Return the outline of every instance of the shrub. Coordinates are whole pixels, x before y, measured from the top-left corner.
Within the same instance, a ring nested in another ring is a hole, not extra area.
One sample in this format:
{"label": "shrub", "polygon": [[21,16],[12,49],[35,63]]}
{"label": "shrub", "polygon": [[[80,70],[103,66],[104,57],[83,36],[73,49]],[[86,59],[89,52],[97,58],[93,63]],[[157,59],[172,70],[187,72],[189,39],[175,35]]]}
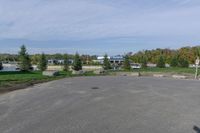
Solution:
{"label": "shrub", "polygon": [[178,67],[178,60],[177,56],[175,56],[171,59],[170,64],[170,66],[173,67]]}
{"label": "shrub", "polygon": [[178,62],[179,63],[179,67],[188,68],[189,67],[189,63],[188,60],[184,59],[185,58],[180,58]]}

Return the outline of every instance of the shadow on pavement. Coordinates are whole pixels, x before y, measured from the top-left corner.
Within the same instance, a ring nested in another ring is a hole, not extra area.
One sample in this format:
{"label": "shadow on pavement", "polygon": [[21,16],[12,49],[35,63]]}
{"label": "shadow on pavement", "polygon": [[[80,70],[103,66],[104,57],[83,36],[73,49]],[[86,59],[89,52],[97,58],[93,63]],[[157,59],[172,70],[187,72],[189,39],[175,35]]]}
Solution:
{"label": "shadow on pavement", "polygon": [[196,126],[194,126],[193,129],[196,133],[200,133],[200,128]]}

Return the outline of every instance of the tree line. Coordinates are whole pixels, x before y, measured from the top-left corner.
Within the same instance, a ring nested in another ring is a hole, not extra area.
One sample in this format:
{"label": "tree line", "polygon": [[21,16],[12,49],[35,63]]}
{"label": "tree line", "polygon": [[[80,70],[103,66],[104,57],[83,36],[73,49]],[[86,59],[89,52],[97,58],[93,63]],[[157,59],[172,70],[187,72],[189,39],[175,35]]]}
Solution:
{"label": "tree line", "polygon": [[[25,69],[24,68],[23,70],[24,66],[31,64],[29,57],[28,59],[28,54],[27,54],[25,46],[24,45],[21,47],[21,51],[19,53],[19,57],[22,57],[20,58],[19,59],[20,65],[20,69],[24,71],[25,70],[25,71],[29,71],[30,66],[25,67]],[[42,71],[46,70],[47,68],[47,57],[49,57],[49,55],[45,55],[43,52],[41,55],[38,55],[38,59],[36,63],[38,65],[38,69]],[[74,61],[72,67],[73,69],[77,71],[82,70],[82,61],[79,54],[77,52],[74,56]],[[63,59],[64,61],[64,65],[63,63],[64,67],[63,70],[65,71],[69,71],[69,57],[73,57],[67,54],[62,54],[64,55],[59,54],[58,56],[58,54],[56,55],[57,59]],[[56,59],[55,57],[54,59]]]}
{"label": "tree line", "polygon": [[[9,62],[18,62],[19,60],[19,54],[0,54],[0,61]],[[97,59],[97,55],[88,55],[82,54],[84,55],[80,55],[81,61],[82,59],[83,64],[90,65],[97,65],[93,62],[92,61],[92,60],[96,60]],[[45,54],[47,60],[53,59],[58,60],[64,60],[66,58],[66,54],[63,54],[58,53],[56,54]],[[31,60],[31,64],[37,65],[38,62],[41,55],[42,54],[29,54],[30,60]],[[67,54],[68,55],[68,59],[74,59],[75,57],[75,55],[71,54]]]}
{"label": "tree line", "polygon": [[[83,55],[81,56],[77,53],[73,56],[66,54],[61,55],[61,54],[54,55],[52,58],[52,56],[47,54],[47,55],[43,53],[42,54],[38,54],[33,56],[29,55],[25,46],[26,45],[22,45],[18,54],[19,55],[14,55],[17,57],[15,61],[17,60],[18,61],[19,69],[22,71],[30,71],[32,68],[32,64],[37,65],[38,69],[42,71],[46,70],[47,68],[48,62],[48,58],[51,59],[54,57],[57,57],[53,59],[62,59],[64,60],[63,69],[65,71],[69,71],[69,58],[73,58],[73,60],[72,69],[76,71],[82,70],[82,65],[84,64],[84,60],[85,62],[87,61],[88,63],[88,55],[87,57]],[[108,55],[106,54],[105,53],[103,66],[104,70],[107,70],[112,69],[112,66],[108,58]],[[129,70],[131,69],[129,56],[127,55],[125,56],[125,60],[123,66],[123,67],[125,70]],[[3,69],[2,63],[0,60],[0,70]],[[96,57],[91,57],[90,55],[90,60],[96,59]],[[32,59],[30,58],[34,58],[33,57],[38,59]]]}
{"label": "tree line", "polygon": [[194,47],[183,47],[179,49],[176,50],[172,49],[160,49],[146,50],[140,51],[134,54],[130,55],[130,59],[134,62],[140,63],[145,67],[147,63],[152,63],[157,64],[158,67],[164,67],[163,63],[164,64],[170,64],[171,67],[188,67],[190,63],[191,64],[194,64],[196,59],[196,58],[200,56],[200,46],[196,46]]}
{"label": "tree line", "polygon": [[[134,54],[130,53],[125,55],[124,58],[123,69],[128,70],[132,69],[131,68],[131,62],[140,63],[143,68],[147,67],[147,63],[152,63],[157,65],[157,67],[163,68],[167,64],[168,64],[172,67],[188,67],[190,63],[191,64],[194,64],[196,58],[200,56],[200,46],[196,46],[194,47],[183,47],[179,49],[176,50],[172,49],[162,49],[146,50],[140,51]],[[67,71],[69,70],[69,64],[68,59],[73,59],[74,60],[73,67],[74,70],[81,70],[83,64],[93,65],[93,60],[94,60],[98,59],[96,55],[91,56],[89,55],[79,55],[77,52],[75,55],[65,54],[46,54],[42,53],[42,54],[29,55],[26,49],[25,45],[22,45],[20,50],[18,54],[0,54],[0,71],[3,67],[1,61],[15,61],[19,62],[19,66],[21,71],[26,71],[30,70],[32,65],[37,65],[39,69],[43,71],[46,70],[47,66],[47,60],[50,59],[60,59],[64,60],[64,70]],[[109,61],[107,54],[104,57],[103,69],[107,70],[111,69],[113,67],[111,63]]]}
{"label": "tree line", "polygon": [[[34,55],[32,55],[32,56],[28,54],[27,50],[25,45],[22,45],[18,54],[19,55],[13,55],[13,57],[17,57],[12,61],[17,61],[18,63],[19,69],[22,71],[31,71],[33,69],[32,66],[33,65],[37,65],[38,69],[42,71],[45,71],[47,68],[48,62],[48,58],[51,59],[63,59],[64,61],[63,67],[64,66],[63,70],[65,71],[69,71],[69,58],[73,58],[74,60],[73,66],[72,68],[77,71],[82,69],[82,60],[79,54],[77,53],[73,56],[66,54],[47,55],[45,53]],[[4,69],[2,63],[3,59],[1,55],[0,66],[0,70]],[[3,55],[5,56],[9,55],[10,58],[11,56],[12,55],[6,54]],[[33,58],[37,58],[38,59],[33,59]],[[10,61],[12,60],[8,60]]]}

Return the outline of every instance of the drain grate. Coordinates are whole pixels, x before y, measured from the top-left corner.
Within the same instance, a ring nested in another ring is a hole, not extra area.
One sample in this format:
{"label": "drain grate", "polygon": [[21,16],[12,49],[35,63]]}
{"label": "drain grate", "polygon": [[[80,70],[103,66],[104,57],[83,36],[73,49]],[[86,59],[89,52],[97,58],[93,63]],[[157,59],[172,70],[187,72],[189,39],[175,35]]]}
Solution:
{"label": "drain grate", "polygon": [[93,87],[90,89],[99,89],[99,87]]}

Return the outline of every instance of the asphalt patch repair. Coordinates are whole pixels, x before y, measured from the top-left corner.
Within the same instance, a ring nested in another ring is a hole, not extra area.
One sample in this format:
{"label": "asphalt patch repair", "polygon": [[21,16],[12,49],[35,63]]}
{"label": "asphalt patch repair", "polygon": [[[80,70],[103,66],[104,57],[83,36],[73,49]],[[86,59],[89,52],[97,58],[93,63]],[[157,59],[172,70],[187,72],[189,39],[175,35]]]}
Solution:
{"label": "asphalt patch repair", "polygon": [[90,88],[96,90],[97,89],[101,89],[98,87],[94,87]]}

